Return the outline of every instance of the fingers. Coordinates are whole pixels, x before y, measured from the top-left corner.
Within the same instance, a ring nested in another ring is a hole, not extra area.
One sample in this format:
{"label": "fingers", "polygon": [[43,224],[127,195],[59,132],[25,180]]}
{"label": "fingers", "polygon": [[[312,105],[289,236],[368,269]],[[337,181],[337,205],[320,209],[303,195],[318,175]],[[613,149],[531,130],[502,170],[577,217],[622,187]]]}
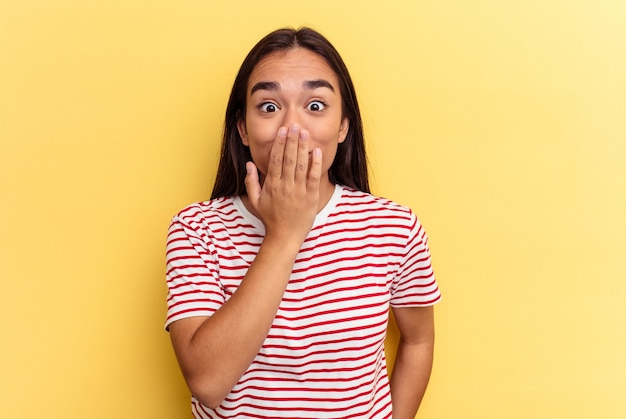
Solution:
{"label": "fingers", "polygon": [[308,172],[309,162],[309,145],[308,141],[309,135],[308,131],[304,130],[301,130],[299,135],[296,161],[294,169],[294,178],[296,182],[302,182],[306,181],[307,176]]}
{"label": "fingers", "polygon": [[248,196],[250,204],[255,205],[259,201],[261,190],[257,168],[255,164],[251,161],[246,163],[246,173],[245,182],[246,192]]}
{"label": "fingers", "polygon": [[322,154],[319,148],[310,151],[311,144],[309,132],[294,125],[289,128],[281,127],[278,132],[271,147],[266,174],[261,186],[256,166],[250,161],[246,166],[247,173],[245,183],[249,201],[265,226],[267,235],[278,235],[282,237],[303,237],[310,229],[318,209],[320,184],[323,175],[322,164]]}
{"label": "fingers", "polygon": [[292,125],[288,131],[283,157],[282,178],[288,180],[294,179],[294,174],[297,163],[299,136],[300,138],[300,128],[296,125]]}
{"label": "fingers", "polygon": [[315,148],[311,153],[311,158],[310,169],[308,174],[307,183],[307,190],[314,192],[319,191],[320,182],[322,173],[322,152],[320,148]]}
{"label": "fingers", "polygon": [[288,129],[285,127],[281,127],[278,131],[276,138],[270,152],[267,173],[266,177],[270,179],[279,179],[282,177],[283,161],[284,157],[285,147],[287,140]]}
{"label": "fingers", "polygon": [[298,125],[293,125],[288,129],[284,127],[280,128],[270,153],[267,176],[276,179],[294,180],[302,182],[306,180],[309,163],[309,148],[308,141],[309,135],[308,131],[300,129]]}

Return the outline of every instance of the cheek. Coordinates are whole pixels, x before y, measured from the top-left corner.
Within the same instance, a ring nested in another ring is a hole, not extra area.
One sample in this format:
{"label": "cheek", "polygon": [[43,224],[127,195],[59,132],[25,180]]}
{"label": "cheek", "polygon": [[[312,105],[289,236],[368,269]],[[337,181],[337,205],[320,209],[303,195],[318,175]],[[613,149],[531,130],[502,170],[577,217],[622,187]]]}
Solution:
{"label": "cheek", "polygon": [[266,174],[270,152],[274,141],[274,135],[256,130],[248,130],[248,145],[252,159],[255,164],[262,174]]}
{"label": "cheek", "polygon": [[263,143],[272,140],[276,134],[278,127],[275,128],[273,123],[268,120],[260,120],[256,118],[247,118],[246,123],[248,139],[250,146]]}
{"label": "cheek", "polygon": [[340,139],[340,135],[338,127],[334,125],[328,125],[322,126],[318,125],[313,127],[315,128],[310,131],[313,142],[313,146],[322,148],[323,150],[334,151],[337,147]]}
{"label": "cheek", "polygon": [[271,144],[267,146],[261,146],[255,143],[253,146],[251,143],[250,150],[251,156],[254,163],[257,167],[259,171],[265,175],[267,172],[270,151],[271,149]]}

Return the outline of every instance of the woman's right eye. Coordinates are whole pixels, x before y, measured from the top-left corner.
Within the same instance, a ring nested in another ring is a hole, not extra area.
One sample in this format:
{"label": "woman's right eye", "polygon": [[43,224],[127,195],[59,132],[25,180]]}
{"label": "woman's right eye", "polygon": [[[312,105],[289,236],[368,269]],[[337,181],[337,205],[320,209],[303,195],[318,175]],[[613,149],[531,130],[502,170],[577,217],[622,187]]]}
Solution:
{"label": "woman's right eye", "polygon": [[274,103],[270,102],[266,102],[259,105],[258,109],[259,108],[261,112],[270,113],[275,112],[279,109],[278,108]]}

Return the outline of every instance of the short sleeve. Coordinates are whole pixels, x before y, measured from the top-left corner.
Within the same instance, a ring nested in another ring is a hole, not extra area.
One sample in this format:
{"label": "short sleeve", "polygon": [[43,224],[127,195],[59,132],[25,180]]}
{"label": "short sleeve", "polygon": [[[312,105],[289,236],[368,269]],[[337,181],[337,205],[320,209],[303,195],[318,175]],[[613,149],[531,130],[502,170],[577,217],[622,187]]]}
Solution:
{"label": "short sleeve", "polygon": [[166,279],[168,292],[167,301],[167,316],[165,324],[166,331],[172,322],[189,317],[204,316],[210,316],[222,306],[225,300],[224,293],[219,281],[219,272],[217,259],[205,232],[200,232],[198,227],[193,224],[189,223],[177,216],[172,220],[168,232],[166,248]]}
{"label": "short sleeve", "polygon": [[421,224],[415,215],[411,212],[410,222],[411,226],[406,245],[397,274],[392,283],[390,303],[392,307],[430,306],[438,302],[441,296],[433,270],[427,236]]}

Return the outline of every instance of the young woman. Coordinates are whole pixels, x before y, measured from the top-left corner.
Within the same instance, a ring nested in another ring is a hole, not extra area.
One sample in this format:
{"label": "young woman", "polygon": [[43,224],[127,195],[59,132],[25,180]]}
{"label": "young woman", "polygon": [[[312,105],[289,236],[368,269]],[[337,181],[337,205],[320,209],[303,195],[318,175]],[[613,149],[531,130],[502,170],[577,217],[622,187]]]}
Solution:
{"label": "young woman", "polygon": [[[310,28],[278,30],[267,35],[247,55],[235,80],[227,108],[221,159],[211,200],[186,207],[171,222],[167,245],[168,314],[166,323],[179,364],[192,394],[192,410],[196,418],[388,418],[398,419],[414,418],[428,382],[432,363],[434,335],[433,305],[440,299],[424,230],[410,209],[370,194],[360,112],[352,82],[338,51],[321,35]],[[401,333],[394,371],[389,380],[383,351],[390,306]]]}

